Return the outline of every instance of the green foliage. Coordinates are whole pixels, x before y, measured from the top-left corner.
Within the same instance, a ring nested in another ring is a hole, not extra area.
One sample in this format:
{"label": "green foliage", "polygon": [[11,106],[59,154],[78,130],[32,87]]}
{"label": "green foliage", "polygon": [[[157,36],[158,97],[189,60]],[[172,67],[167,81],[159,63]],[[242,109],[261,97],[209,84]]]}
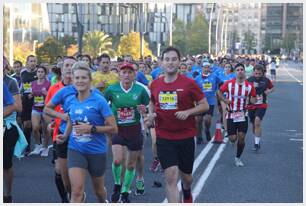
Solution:
{"label": "green foliage", "polygon": [[61,37],[59,40],[60,43],[64,45],[66,50],[72,45],[77,43],[76,38],[74,36],[68,35],[64,35],[64,37]]}
{"label": "green foliage", "polygon": [[288,51],[290,52],[291,50],[295,48],[295,42],[297,38],[297,35],[294,33],[288,33],[285,37],[282,42],[282,48],[284,48]]}
{"label": "green foliage", "polygon": [[179,49],[181,51],[182,55],[190,54],[192,55],[202,53],[205,51],[208,51],[208,32],[209,26],[207,21],[203,15],[202,14],[198,14],[195,18],[190,24],[186,25],[181,21],[177,19],[174,23],[175,27],[175,31],[173,33],[173,45]]}
{"label": "green foliage", "polygon": [[64,45],[54,38],[50,36],[45,39],[45,40],[42,44],[38,46],[36,50],[36,54],[38,59],[38,63],[48,63],[52,64],[56,62],[56,57],[59,55],[63,56],[65,54]]}
{"label": "green foliage", "polygon": [[103,53],[106,53],[113,57],[115,54],[114,50],[112,48],[112,40],[110,36],[106,34],[102,31],[95,31],[91,32],[86,32],[83,38],[83,53],[89,54],[92,58],[95,58]]}
{"label": "green foliage", "polygon": [[246,50],[247,49],[249,51],[253,49],[255,49],[256,45],[256,42],[255,35],[256,34],[252,33],[249,29],[244,35],[243,43]]}

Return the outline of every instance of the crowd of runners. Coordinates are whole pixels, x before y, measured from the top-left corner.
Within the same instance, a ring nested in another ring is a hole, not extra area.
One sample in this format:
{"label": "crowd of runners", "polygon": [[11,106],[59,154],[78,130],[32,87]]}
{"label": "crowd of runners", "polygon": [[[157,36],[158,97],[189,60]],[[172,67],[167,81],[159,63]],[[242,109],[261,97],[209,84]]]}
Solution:
{"label": "crowd of runners", "polygon": [[[128,203],[131,186],[136,179],[135,195],[145,195],[144,172],[144,161],[152,161],[150,172],[162,170],[165,181],[165,191],[168,202],[178,202],[193,203],[191,190],[193,165],[196,145],[206,144],[214,139],[212,123],[212,116],[222,123],[223,134],[238,149],[233,156],[233,164],[238,167],[245,166],[241,158],[245,145],[245,138],[250,120],[254,138],[254,152],[261,148],[262,129],[261,124],[267,108],[267,98],[274,89],[273,85],[276,79],[276,71],[277,65],[275,59],[268,61],[262,56],[253,55],[213,57],[206,53],[195,56],[182,57],[179,51],[173,47],[167,47],[156,61],[150,56],[137,60],[128,55],[113,61],[106,53],[92,60],[89,55],[58,57],[55,66],[42,62],[38,64],[36,56],[31,55],[26,58],[26,64],[16,60],[11,66],[4,56],[3,79],[4,134],[3,145],[4,202],[12,202],[13,169],[12,160],[14,155],[18,157],[39,155],[44,158],[52,154],[54,166],[54,182],[59,194],[60,202],[86,202],[85,183],[87,172],[90,174],[93,187],[98,202],[117,202]],[[112,194],[107,194],[104,184],[106,165],[111,162],[114,187],[108,189]],[[143,148],[146,137],[151,137],[152,155],[144,158]],[[181,200],[177,183],[180,178],[182,185],[182,198]],[[112,161],[106,161],[108,149],[112,151]],[[270,70],[272,81],[265,75]],[[16,152],[18,144],[22,151]]]}

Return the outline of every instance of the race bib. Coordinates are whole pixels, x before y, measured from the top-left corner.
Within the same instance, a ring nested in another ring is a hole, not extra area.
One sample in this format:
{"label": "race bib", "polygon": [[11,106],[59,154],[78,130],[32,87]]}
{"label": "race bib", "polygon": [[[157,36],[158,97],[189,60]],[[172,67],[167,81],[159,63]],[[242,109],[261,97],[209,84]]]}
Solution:
{"label": "race bib", "polygon": [[32,89],[31,87],[31,83],[24,83],[23,86],[24,89],[24,93],[31,93]]}
{"label": "race bib", "polygon": [[261,95],[257,95],[256,98],[256,102],[255,103],[256,105],[261,104],[263,104],[263,96]]}
{"label": "race bib", "polygon": [[174,92],[160,92],[159,97],[160,108],[163,110],[176,110],[177,108],[177,95],[176,91],[172,91]]}
{"label": "race bib", "polygon": [[206,83],[203,83],[203,86],[204,90],[209,91],[207,90],[211,91],[212,89],[212,83],[208,82],[204,82]]}
{"label": "race bib", "polygon": [[34,96],[34,106],[40,107],[44,106],[44,96]]}
{"label": "race bib", "polygon": [[80,135],[76,133],[75,129],[73,127],[72,132],[73,138],[74,138],[76,142],[84,143],[92,141],[92,135],[90,134],[84,134]]}
{"label": "race bib", "polygon": [[245,120],[245,113],[243,112],[233,112],[232,114],[231,112],[231,117],[233,120],[233,122],[244,122]]}
{"label": "race bib", "polygon": [[133,107],[129,107],[131,108],[120,108],[117,110],[118,124],[131,123],[135,122],[135,111]]}

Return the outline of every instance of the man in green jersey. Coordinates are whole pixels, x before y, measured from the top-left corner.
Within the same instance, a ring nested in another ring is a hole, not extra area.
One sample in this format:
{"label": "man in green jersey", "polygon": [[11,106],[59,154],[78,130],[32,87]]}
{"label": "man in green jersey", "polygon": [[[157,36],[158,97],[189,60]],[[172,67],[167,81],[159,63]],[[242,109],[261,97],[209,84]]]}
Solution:
{"label": "man in green jersey", "polygon": [[[111,102],[111,107],[116,119],[118,126],[118,134],[112,137],[112,146],[113,158],[112,169],[115,181],[114,190],[111,198],[112,202],[117,202],[119,201],[125,203],[130,202],[128,196],[130,187],[135,175],[135,170],[137,159],[140,156],[143,145],[143,138],[140,121],[141,116],[140,112],[140,108],[149,103],[149,95],[145,88],[135,81],[136,73],[133,64],[126,62],[119,66],[119,74],[120,82],[107,88],[104,94],[106,99]],[[128,156],[124,178],[122,185],[120,175],[121,177],[124,149],[127,148]]]}

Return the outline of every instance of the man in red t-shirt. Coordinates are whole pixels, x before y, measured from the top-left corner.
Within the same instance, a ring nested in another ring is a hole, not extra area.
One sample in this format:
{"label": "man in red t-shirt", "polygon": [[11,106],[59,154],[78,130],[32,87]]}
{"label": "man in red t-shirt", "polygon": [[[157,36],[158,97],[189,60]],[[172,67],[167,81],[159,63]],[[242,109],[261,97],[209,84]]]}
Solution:
{"label": "man in red t-shirt", "polygon": [[[246,109],[248,98],[251,103],[254,103],[256,100],[256,92],[253,85],[246,80],[245,69],[244,64],[238,63],[235,67],[236,74],[236,78],[231,80],[226,81],[220,88],[218,95],[221,101],[225,102],[227,105],[227,112],[226,116],[227,120],[227,128],[230,142],[235,143],[238,135],[237,152],[235,159],[235,165],[238,167],[244,166],[240,158],[242,153],[245,146],[245,138],[248,128],[247,111],[247,107]],[[224,98],[223,93],[226,93],[226,98]]]}
{"label": "man in red t-shirt", "polygon": [[144,119],[148,125],[152,124],[155,117],[157,139],[156,143],[157,147],[157,154],[165,174],[166,190],[166,195],[169,202],[180,202],[179,197],[179,192],[177,184],[180,175],[182,180],[183,202],[192,202],[191,188],[195,146],[194,138],[196,135],[196,128],[194,115],[202,113],[209,109],[207,101],[203,93],[194,80],[178,73],[180,61],[180,53],[176,48],[168,47],[162,54],[162,65],[165,75],[153,81],[150,88],[151,92],[151,99],[148,117]]}

